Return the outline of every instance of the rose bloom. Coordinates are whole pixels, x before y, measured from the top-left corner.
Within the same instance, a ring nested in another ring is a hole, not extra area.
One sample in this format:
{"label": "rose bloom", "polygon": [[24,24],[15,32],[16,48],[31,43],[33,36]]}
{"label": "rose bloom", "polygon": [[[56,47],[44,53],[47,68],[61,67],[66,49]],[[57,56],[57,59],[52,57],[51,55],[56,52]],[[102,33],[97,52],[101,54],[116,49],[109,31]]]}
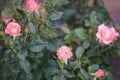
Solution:
{"label": "rose bloom", "polygon": [[5,28],[5,33],[10,35],[14,37],[15,39],[15,37],[20,35],[21,27],[18,23],[13,22],[9,22],[7,25],[6,30]]}
{"label": "rose bloom", "polygon": [[103,77],[105,74],[103,70],[102,69],[98,69],[94,74],[95,77],[98,78]]}
{"label": "rose bloom", "polygon": [[37,11],[39,9],[40,5],[36,4],[38,3],[34,1],[36,0],[29,0],[26,2],[26,6],[29,12],[30,10],[32,12],[33,11]]}
{"label": "rose bloom", "polygon": [[114,27],[108,27],[103,24],[102,24],[98,26],[98,33],[97,31],[96,35],[99,39],[99,43],[108,44],[112,43],[113,42],[115,38],[119,36],[118,31],[117,33]]}
{"label": "rose bloom", "polygon": [[57,51],[57,55],[59,60],[64,60],[67,65],[67,63],[68,58],[71,58],[73,54],[70,49],[70,48],[64,45],[65,46],[61,46]]}

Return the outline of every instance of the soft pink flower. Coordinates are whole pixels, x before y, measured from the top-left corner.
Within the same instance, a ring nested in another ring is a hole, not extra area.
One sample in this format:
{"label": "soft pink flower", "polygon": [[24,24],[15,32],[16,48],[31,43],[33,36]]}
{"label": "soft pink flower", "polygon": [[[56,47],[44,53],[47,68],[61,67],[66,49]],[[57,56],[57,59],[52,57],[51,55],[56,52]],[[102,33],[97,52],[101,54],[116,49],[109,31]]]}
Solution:
{"label": "soft pink flower", "polygon": [[10,35],[14,37],[15,39],[15,37],[20,35],[21,27],[18,23],[13,22],[9,22],[7,25],[6,30],[5,28],[5,33]]}
{"label": "soft pink flower", "polygon": [[33,11],[37,11],[39,9],[40,5],[36,4],[38,3],[34,1],[36,0],[29,0],[26,2],[26,6],[29,12],[30,10],[32,12]]}
{"label": "soft pink flower", "polygon": [[103,77],[105,74],[103,70],[102,69],[98,69],[94,74],[95,77],[98,78]]}
{"label": "soft pink flower", "polygon": [[68,58],[71,58],[73,54],[70,49],[70,48],[64,45],[65,46],[61,46],[57,51],[57,55],[59,60],[64,60],[67,65],[67,63]]}
{"label": "soft pink flower", "polygon": [[112,43],[113,42],[115,38],[119,36],[118,31],[117,33],[114,27],[108,27],[103,24],[102,24],[98,26],[98,33],[97,31],[96,35],[99,39],[99,43],[108,44]]}
{"label": "soft pink flower", "polygon": [[8,24],[11,20],[11,22],[15,22],[15,19],[13,18],[2,18],[3,22],[6,24]]}

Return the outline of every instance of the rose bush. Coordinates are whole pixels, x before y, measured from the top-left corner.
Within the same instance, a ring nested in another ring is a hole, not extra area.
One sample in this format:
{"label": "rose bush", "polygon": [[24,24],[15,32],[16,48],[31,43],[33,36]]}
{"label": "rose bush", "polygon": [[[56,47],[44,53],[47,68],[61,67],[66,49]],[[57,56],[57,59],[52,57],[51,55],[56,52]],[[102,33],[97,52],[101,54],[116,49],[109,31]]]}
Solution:
{"label": "rose bush", "polygon": [[0,80],[91,80],[95,79],[108,80],[115,80],[113,76],[113,69],[110,64],[110,59],[115,56],[120,56],[119,35],[119,26],[115,26],[104,7],[102,0],[4,0],[0,2],[0,60]]}

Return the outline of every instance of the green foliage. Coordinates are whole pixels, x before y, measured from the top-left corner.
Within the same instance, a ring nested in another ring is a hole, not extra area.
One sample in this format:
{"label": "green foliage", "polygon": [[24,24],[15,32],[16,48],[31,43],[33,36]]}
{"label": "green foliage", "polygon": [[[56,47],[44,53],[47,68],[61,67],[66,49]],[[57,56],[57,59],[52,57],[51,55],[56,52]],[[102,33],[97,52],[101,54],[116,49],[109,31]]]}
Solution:
{"label": "green foliage", "polygon": [[[14,12],[15,12],[13,8],[9,7],[4,7],[4,10],[2,12],[2,17],[9,18],[9,17],[13,17],[14,15],[13,11]],[[11,14],[10,15],[10,13],[11,13]]]}
{"label": "green foliage", "polygon": [[89,68],[89,71],[92,73],[99,69],[99,65],[95,64],[93,66],[92,64]]}
{"label": "green foliage", "polygon": [[36,27],[33,23],[29,23],[29,31],[34,34],[36,33]]}
{"label": "green foliage", "polygon": [[[102,23],[109,19],[109,16],[103,5],[102,0],[94,0],[94,4],[92,8],[87,5],[89,0],[40,0],[41,4],[40,8],[38,11],[38,13],[34,11],[35,12],[30,12],[26,10],[25,4],[24,0],[4,0],[0,2],[0,16],[3,18],[14,18],[21,26],[21,34],[14,39],[10,35],[6,35],[4,31],[7,25],[1,19],[0,22],[0,80],[93,80],[94,75],[90,75],[99,69],[100,68],[104,69],[106,75],[100,80],[114,80],[112,75],[112,69],[110,65],[110,58],[113,56],[120,56],[120,52],[119,41],[117,40],[113,43],[115,44],[106,45],[102,45],[98,43],[96,38],[97,26]],[[66,45],[70,47],[73,54],[72,58],[68,59],[68,61],[67,65],[62,63],[63,69],[60,68],[60,62],[57,56],[56,55],[57,50],[61,45]]]}
{"label": "green foliage", "polygon": [[76,54],[75,52],[77,58],[81,58],[84,52],[84,48],[80,47],[79,46],[76,50]]}
{"label": "green foliage", "polygon": [[63,13],[61,12],[56,11],[56,12],[51,14],[50,19],[53,20],[58,20],[62,17]]}
{"label": "green foliage", "polygon": [[30,50],[33,52],[41,52],[43,50],[44,46],[45,45],[34,45],[30,47]]}
{"label": "green foliage", "polygon": [[84,31],[83,28],[77,28],[79,29],[75,29],[75,33],[77,37],[81,40],[85,40],[87,37],[87,36]]}
{"label": "green foliage", "polygon": [[20,65],[23,70],[27,73],[31,72],[30,71],[30,63],[26,60],[19,60]]}

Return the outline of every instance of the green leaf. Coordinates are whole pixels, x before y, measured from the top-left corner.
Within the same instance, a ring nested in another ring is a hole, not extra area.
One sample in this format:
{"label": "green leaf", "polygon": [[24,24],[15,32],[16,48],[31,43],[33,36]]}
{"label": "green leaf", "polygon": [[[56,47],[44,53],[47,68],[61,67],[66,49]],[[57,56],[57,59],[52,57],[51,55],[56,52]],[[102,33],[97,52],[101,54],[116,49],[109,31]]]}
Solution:
{"label": "green leaf", "polygon": [[88,78],[88,73],[83,69],[81,67],[80,71],[82,75],[87,79],[85,80],[88,80],[89,76]]}
{"label": "green leaf", "polygon": [[3,10],[6,3],[6,0],[2,1],[0,3],[0,11],[2,11]]}
{"label": "green leaf", "polygon": [[84,41],[82,45],[83,47],[83,48],[87,49],[90,45],[90,43],[87,39],[86,41]]}
{"label": "green leaf", "polygon": [[97,2],[97,4],[102,7],[105,6],[103,5],[103,1],[99,0]]}
{"label": "green leaf", "polygon": [[58,76],[54,76],[52,80],[59,80]]}
{"label": "green leaf", "polygon": [[75,33],[79,39],[85,40],[86,39],[86,35],[83,29],[84,28],[77,28],[79,29],[75,29]]}
{"label": "green leaf", "polygon": [[90,21],[92,25],[96,25],[100,23],[99,22],[97,19],[97,15],[95,11],[92,11],[90,15]]}
{"label": "green leaf", "polygon": [[56,51],[62,43],[61,44],[61,40],[55,39],[57,40],[54,39],[50,40],[47,46],[45,47],[52,52],[56,52]]}
{"label": "green leaf", "polygon": [[97,16],[95,11],[92,11],[90,15],[90,20],[93,24],[94,22],[93,21],[97,19]]}
{"label": "green leaf", "polygon": [[36,32],[36,27],[31,21],[29,24],[29,29],[31,33],[35,34]]}
{"label": "green leaf", "polygon": [[54,6],[60,3],[60,1],[58,0],[51,0],[52,5],[54,5]]}
{"label": "green leaf", "polygon": [[58,5],[64,5],[69,3],[69,1],[67,0],[51,0],[51,2],[53,6]]}
{"label": "green leaf", "polygon": [[34,45],[29,49],[33,52],[41,52],[45,46],[43,45]]}
{"label": "green leaf", "polygon": [[25,60],[25,58],[28,54],[28,51],[26,50],[21,50],[17,56],[18,57],[22,60]]}
{"label": "green leaf", "polygon": [[61,4],[65,5],[69,3],[69,1],[67,0],[61,0]]}
{"label": "green leaf", "polygon": [[36,70],[33,70],[34,80],[41,80],[43,74],[42,73],[43,71],[38,69],[34,69]]}
{"label": "green leaf", "polygon": [[81,62],[85,64],[90,63],[90,60],[85,56],[86,57],[81,57]]}
{"label": "green leaf", "polygon": [[30,63],[26,60],[19,60],[20,65],[23,70],[27,73],[31,72],[30,71]]}
{"label": "green leaf", "polygon": [[65,70],[62,71],[62,72],[66,77],[71,78],[76,76],[72,74],[71,75],[69,71]]}
{"label": "green leaf", "polygon": [[56,12],[51,14],[50,19],[53,20],[58,20],[62,17],[63,13],[64,12],[60,12],[56,11]]}
{"label": "green leaf", "polygon": [[90,62],[94,63],[95,64],[101,64],[102,62],[101,58],[99,57],[94,57],[94,56],[90,58]]}
{"label": "green leaf", "polygon": [[79,58],[83,55],[84,51],[85,50],[81,47],[79,47],[77,48],[75,53],[77,58]]}
{"label": "green leaf", "polygon": [[90,73],[94,73],[99,67],[99,65],[98,64],[94,64],[90,66],[89,65],[89,69]]}
{"label": "green leaf", "polygon": [[12,0],[14,4],[15,4],[19,6],[23,4],[24,0]]}
{"label": "green leaf", "polygon": [[33,80],[33,74],[29,73],[27,74],[26,75],[26,79],[29,80]]}
{"label": "green leaf", "polygon": [[13,17],[14,16],[14,12],[15,12],[13,8],[9,7],[5,7],[3,11],[2,12],[2,17],[6,18]]}
{"label": "green leaf", "polygon": [[52,69],[52,73],[51,71],[52,75],[58,74],[56,73],[59,73],[59,70],[58,69],[54,69],[53,71]]}
{"label": "green leaf", "polygon": [[85,22],[85,26],[91,26],[91,25],[90,21],[86,19]]}
{"label": "green leaf", "polygon": [[39,58],[43,57],[43,52],[39,52],[41,53],[36,54],[36,58]]}
{"label": "green leaf", "polygon": [[86,80],[86,78],[80,73],[79,72],[78,77],[80,77],[80,80]]}
{"label": "green leaf", "polygon": [[64,75],[62,71],[58,76],[59,80],[66,80]]}
{"label": "green leaf", "polygon": [[53,75],[52,77],[52,72],[54,68],[55,67],[47,67],[47,69],[46,67],[44,71],[44,75],[46,79],[47,80],[52,80],[53,78],[52,79]]}
{"label": "green leaf", "polygon": [[70,36],[71,38],[70,34],[66,34],[68,35],[65,35],[64,40],[70,40]]}
{"label": "green leaf", "polygon": [[107,76],[105,77],[108,77],[104,80],[115,80],[113,73],[109,71],[107,71]]}
{"label": "green leaf", "polygon": [[71,33],[70,32],[70,29],[66,27],[63,26],[62,29],[63,32],[67,34]]}
{"label": "green leaf", "polygon": [[64,75],[60,74],[59,75],[55,75],[52,80],[66,80],[64,77]]}

